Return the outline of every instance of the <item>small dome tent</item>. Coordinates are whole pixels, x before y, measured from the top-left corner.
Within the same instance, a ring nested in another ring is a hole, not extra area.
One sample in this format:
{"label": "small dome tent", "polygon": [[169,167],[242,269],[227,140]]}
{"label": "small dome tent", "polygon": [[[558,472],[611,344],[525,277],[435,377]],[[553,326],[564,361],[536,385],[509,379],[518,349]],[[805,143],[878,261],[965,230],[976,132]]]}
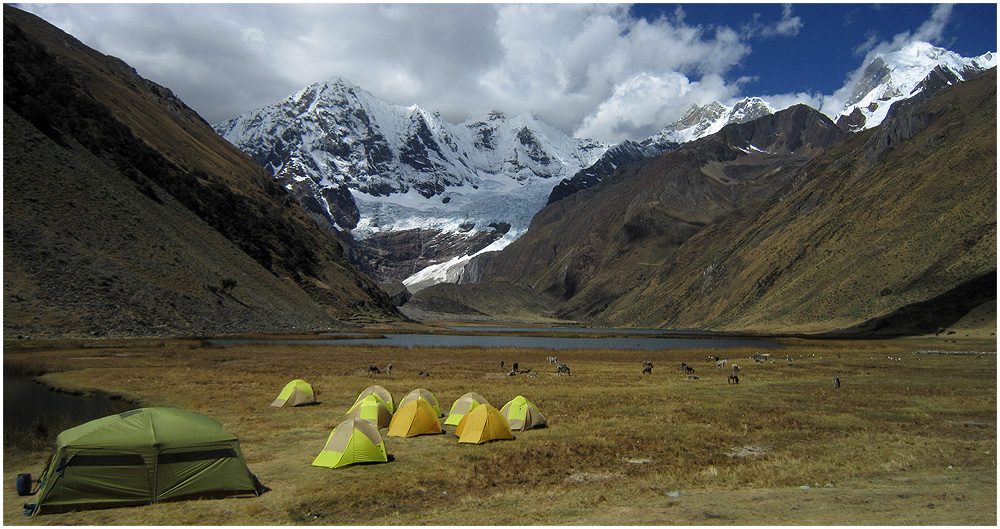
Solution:
{"label": "small dome tent", "polygon": [[340,423],[330,434],[324,447],[312,463],[313,467],[338,468],[352,464],[389,462],[384,443],[377,428],[371,422],[361,419],[351,418]]}
{"label": "small dome tent", "polygon": [[423,399],[429,403],[437,415],[439,417],[443,416],[438,402],[435,396],[428,390],[421,388],[416,388],[400,401],[398,409],[400,409],[407,403],[412,400],[419,399]]}
{"label": "small dome tent", "polygon": [[502,407],[501,414],[507,419],[511,430],[525,430],[545,426],[546,420],[537,407],[537,406],[522,396],[517,396]]}
{"label": "small dome tent", "polygon": [[287,406],[292,407],[316,402],[316,395],[311,385],[301,379],[297,379],[290,382],[285,386],[276,399],[272,402],[271,407],[283,407]]}
{"label": "small dome tent", "polygon": [[383,387],[378,385],[374,385],[367,388],[361,392],[355,402],[355,405],[369,395],[377,395],[387,406],[390,413],[394,412],[395,408],[391,394]]}
{"label": "small dome tent", "polygon": [[437,413],[428,402],[420,398],[415,398],[401,405],[392,418],[387,435],[395,437],[411,437],[426,434],[439,434],[443,433]]}
{"label": "small dome tent", "polygon": [[389,409],[388,404],[376,394],[369,394],[354,404],[347,414],[347,418],[356,418],[369,421],[377,428],[383,428],[389,426],[392,419],[393,414]]}
{"label": "small dome tent", "polygon": [[64,431],[57,436],[56,449],[42,473],[34,514],[46,514],[72,510],[139,505],[187,499],[256,496],[267,490],[247,468],[237,438],[226,432],[218,421],[195,413],[168,407],[151,407],[138,409],[94,420]]}
{"label": "small dome tent", "polygon": [[463,417],[456,428],[455,434],[459,437],[459,442],[478,444],[494,440],[512,440],[514,437],[507,421],[499,411],[491,405],[485,404],[476,407]]}
{"label": "small dome tent", "polygon": [[461,421],[462,417],[476,407],[483,404],[490,404],[487,400],[476,392],[468,392],[455,401],[452,406],[445,422],[446,425],[456,425]]}

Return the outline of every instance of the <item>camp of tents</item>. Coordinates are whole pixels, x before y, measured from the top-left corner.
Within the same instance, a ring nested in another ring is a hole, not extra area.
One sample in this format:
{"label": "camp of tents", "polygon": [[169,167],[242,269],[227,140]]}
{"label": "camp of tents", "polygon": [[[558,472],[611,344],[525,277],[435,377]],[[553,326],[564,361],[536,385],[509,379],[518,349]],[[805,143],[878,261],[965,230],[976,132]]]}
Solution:
{"label": "camp of tents", "polygon": [[[256,496],[267,490],[246,466],[238,439],[226,432],[218,421],[195,413],[173,408],[151,407],[105,417],[65,430],[57,437],[56,448],[38,480],[37,500],[25,514],[45,514],[71,510],[138,505],[187,499]],[[391,393],[377,384],[364,389],[346,413],[346,418],[335,427],[311,465],[333,469],[361,463],[384,463],[390,461],[380,429],[387,428],[386,436],[403,438],[444,433],[441,417],[445,417],[434,394],[422,387],[412,391],[395,407]],[[524,430],[544,426],[546,421],[536,405],[519,395],[498,410],[478,393],[468,392],[454,402],[443,425],[453,426],[459,443],[480,444],[496,440],[513,440],[512,430]],[[270,406],[288,408],[317,402],[314,387],[299,378],[287,383]]]}

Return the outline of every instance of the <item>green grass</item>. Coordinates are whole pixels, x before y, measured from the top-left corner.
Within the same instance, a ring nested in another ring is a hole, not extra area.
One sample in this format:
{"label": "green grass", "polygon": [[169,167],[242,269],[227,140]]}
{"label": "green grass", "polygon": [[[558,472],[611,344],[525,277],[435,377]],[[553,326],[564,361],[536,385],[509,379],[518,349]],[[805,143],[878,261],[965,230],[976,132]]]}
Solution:
{"label": "green grass", "polygon": [[[46,368],[45,382],[69,389],[103,389],[148,405],[178,406],[212,416],[239,438],[249,467],[272,490],[258,498],[187,502],[24,518],[13,490],[5,490],[5,524],[172,525],[418,525],[827,524],[996,524],[996,357],[917,355],[910,351],[927,348],[921,342],[791,342],[792,366],[777,352],[775,364],[757,364],[748,358],[755,350],[730,350],[723,354],[741,367],[739,386],[725,383],[730,370],[715,368],[714,351],[558,351],[559,360],[572,366],[573,376],[556,376],[545,349],[423,348],[252,345],[229,349],[191,347],[193,342],[89,342],[87,351],[54,343],[34,349],[6,347],[4,363]],[[393,462],[329,470],[309,465],[362,389],[376,383],[388,388],[397,401],[418,386],[433,391],[445,412],[462,393],[476,390],[498,408],[518,394],[533,400],[548,419],[548,428],[515,433],[516,440],[460,446],[450,426],[443,435],[384,439]],[[303,377],[317,389],[320,405],[275,410],[268,405],[288,380]],[[9,451],[5,442],[4,479],[11,483],[18,472],[40,473],[46,451]],[[499,359],[533,369],[539,377],[503,376]],[[368,377],[365,367],[393,363],[393,376]],[[682,361],[694,366],[700,379],[690,381],[678,370]],[[640,375],[643,359],[656,363],[651,376]],[[833,376],[841,377],[842,388],[833,389]]]}

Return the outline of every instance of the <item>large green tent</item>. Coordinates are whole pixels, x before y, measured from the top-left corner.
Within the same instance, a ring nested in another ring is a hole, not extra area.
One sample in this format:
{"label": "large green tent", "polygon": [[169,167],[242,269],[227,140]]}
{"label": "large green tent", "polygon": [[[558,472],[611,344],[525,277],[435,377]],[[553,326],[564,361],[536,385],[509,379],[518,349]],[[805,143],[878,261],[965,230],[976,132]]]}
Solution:
{"label": "large green tent", "polygon": [[266,489],[250,472],[243,458],[238,439],[226,432],[218,421],[198,414],[173,408],[155,407],[138,409],[98,419],[64,431],[57,436],[55,451],[41,475],[35,515],[72,510],[147,504],[174,500],[259,495]]}

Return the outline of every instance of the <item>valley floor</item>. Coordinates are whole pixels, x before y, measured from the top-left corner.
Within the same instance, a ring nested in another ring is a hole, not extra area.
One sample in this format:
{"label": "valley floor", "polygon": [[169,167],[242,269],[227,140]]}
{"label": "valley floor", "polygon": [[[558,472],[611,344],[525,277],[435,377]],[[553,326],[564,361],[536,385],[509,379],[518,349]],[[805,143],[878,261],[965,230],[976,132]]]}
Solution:
{"label": "valley floor", "polygon": [[[220,349],[196,339],[5,341],[4,373],[46,372],[38,380],[63,390],[113,393],[141,406],[176,406],[212,417],[240,439],[249,468],[272,490],[257,498],[193,501],[26,517],[12,485],[4,488],[4,525],[836,525],[997,525],[997,370],[995,337],[959,339],[954,336],[874,341],[785,339],[764,363],[753,361],[754,349],[654,351],[287,345],[260,344]],[[309,465],[360,392],[372,384],[383,385],[398,400],[419,386],[433,391],[445,411],[463,393],[476,390],[498,408],[518,394],[531,399],[548,419],[548,428],[515,433],[516,440],[459,446],[450,426],[445,434],[404,439],[383,436],[392,462],[330,470]],[[8,485],[23,471],[39,475],[49,453],[8,431],[5,423],[3,470]],[[318,391],[319,405],[288,409],[268,407],[285,383],[303,377]],[[571,376],[559,375],[546,357],[554,355],[573,369]],[[368,375],[367,366],[391,364],[392,374]],[[733,363],[739,364],[740,384],[726,384]],[[531,372],[506,376],[512,362]],[[696,380],[681,372],[681,362],[694,367]],[[648,376],[639,372],[647,359],[656,365]],[[716,354],[729,361],[725,368],[717,367]]]}

